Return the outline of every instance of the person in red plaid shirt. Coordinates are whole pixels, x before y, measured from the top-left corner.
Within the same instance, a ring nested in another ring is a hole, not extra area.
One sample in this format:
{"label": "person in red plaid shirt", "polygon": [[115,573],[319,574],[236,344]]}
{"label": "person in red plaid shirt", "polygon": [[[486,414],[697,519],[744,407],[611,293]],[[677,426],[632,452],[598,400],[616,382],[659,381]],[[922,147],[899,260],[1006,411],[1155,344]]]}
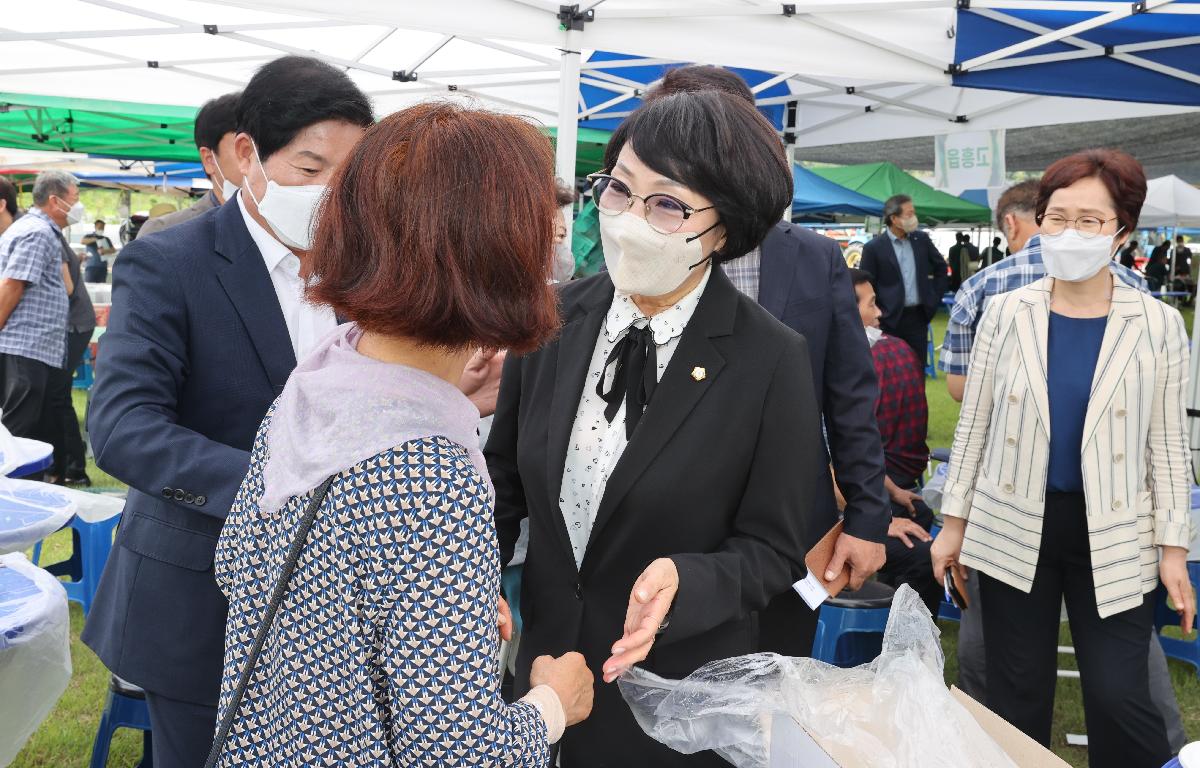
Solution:
{"label": "person in red plaid shirt", "polygon": [[928,413],[924,368],[909,345],[901,339],[883,334],[880,328],[881,309],[877,305],[871,275],[863,270],[850,269],[861,318],[869,341],[879,386],[879,396],[874,410],[883,445],[885,464],[885,486],[890,497],[893,516],[886,544],[886,563],[879,573],[880,580],[893,586],[907,583],[921,596],[933,616],[937,615],[943,592],[933,575],[930,554],[933,513],[918,493],[918,480],[926,468],[929,452],[927,444]]}

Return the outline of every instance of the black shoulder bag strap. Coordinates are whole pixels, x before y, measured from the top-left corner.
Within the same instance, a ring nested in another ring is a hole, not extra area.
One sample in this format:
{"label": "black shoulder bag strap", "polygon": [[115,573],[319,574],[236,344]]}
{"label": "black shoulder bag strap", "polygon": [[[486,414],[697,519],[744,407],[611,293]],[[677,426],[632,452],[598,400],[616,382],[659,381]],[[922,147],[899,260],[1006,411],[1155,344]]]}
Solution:
{"label": "black shoulder bag strap", "polygon": [[245,661],[242,673],[217,731],[205,768],[214,768],[219,759],[230,730],[237,715],[240,703],[244,695],[279,607],[287,592],[290,580],[318,511],[324,500],[335,477],[330,475],[315,491],[305,513],[299,522],[278,579],[273,588],[267,608]]}

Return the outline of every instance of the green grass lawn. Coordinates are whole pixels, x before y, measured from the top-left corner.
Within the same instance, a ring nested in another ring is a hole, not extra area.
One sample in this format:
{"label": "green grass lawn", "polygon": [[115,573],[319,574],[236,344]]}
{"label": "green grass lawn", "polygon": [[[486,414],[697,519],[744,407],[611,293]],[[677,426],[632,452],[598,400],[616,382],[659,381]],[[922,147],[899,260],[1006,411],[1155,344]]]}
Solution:
{"label": "green grass lawn", "polygon": [[[14,761],[15,768],[83,768],[89,764],[92,742],[106,695],[108,674],[94,654],[78,641],[83,622],[79,604],[70,603],[73,673],[69,686],[52,713]],[[1054,739],[1054,751],[1075,767],[1086,768],[1086,749],[1066,746],[1066,733],[1085,733],[1079,680],[1061,679],[1057,691]],[[959,408],[946,392],[943,377],[926,383],[930,412],[929,443],[931,447],[949,447]],[[1200,680],[1192,667],[1169,660],[1171,673],[1190,739],[1200,739]],[[125,768],[136,765],[141,753],[141,736],[131,731],[119,731],[113,742],[108,765]],[[946,656],[946,680],[950,685],[957,680],[956,650],[958,626],[955,622],[940,622]],[[69,552],[69,532],[60,532],[49,538],[45,548],[44,564],[64,559]],[[88,471],[97,488],[121,488],[120,482],[97,470],[89,459]],[[946,321],[945,314],[940,314],[935,321],[935,338],[940,344]],[[85,404],[82,393],[76,391],[76,408],[82,416]],[[1074,668],[1074,657],[1062,656],[1063,668]],[[1063,625],[1062,645],[1070,645],[1069,630]],[[1192,319],[1189,309],[1184,317],[1190,328]]]}

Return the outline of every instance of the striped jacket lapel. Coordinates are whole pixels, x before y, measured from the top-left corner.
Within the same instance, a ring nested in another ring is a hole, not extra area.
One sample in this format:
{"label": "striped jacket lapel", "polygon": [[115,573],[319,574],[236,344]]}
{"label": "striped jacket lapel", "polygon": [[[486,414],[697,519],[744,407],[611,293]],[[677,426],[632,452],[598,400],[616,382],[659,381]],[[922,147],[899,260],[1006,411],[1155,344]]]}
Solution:
{"label": "striped jacket lapel", "polygon": [[1114,280],[1113,298],[1097,362],[1083,430],[1083,444],[1087,443],[1100,421],[1124,376],[1125,371],[1134,354],[1138,342],[1143,331],[1142,323],[1136,321],[1143,316],[1142,298],[1139,292]]}
{"label": "striped jacket lapel", "polygon": [[1020,300],[1022,304],[1017,313],[1015,320],[1019,349],[1029,384],[1029,391],[1037,409],[1038,416],[1046,435],[1050,434],[1047,373],[1048,328],[1049,310],[1049,282],[1044,279],[1030,286]]}

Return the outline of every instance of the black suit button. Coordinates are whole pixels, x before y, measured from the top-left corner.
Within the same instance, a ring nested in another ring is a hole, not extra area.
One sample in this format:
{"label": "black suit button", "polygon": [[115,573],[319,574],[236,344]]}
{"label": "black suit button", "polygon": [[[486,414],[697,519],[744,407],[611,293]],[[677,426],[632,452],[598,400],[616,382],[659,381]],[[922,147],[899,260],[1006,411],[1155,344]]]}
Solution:
{"label": "black suit button", "polygon": [[162,496],[167,499],[171,498],[174,491],[168,487],[164,487],[162,490]]}
{"label": "black suit button", "polygon": [[583,601],[583,588],[581,582],[577,582],[575,586],[575,595],[578,600]]}
{"label": "black suit button", "polygon": [[204,495],[200,495],[195,497],[195,503],[197,506],[201,506],[206,505],[207,499]]}
{"label": "black suit button", "polygon": [[195,495],[191,493],[187,493],[184,499],[185,503],[189,504],[193,504],[195,500]]}
{"label": "black suit button", "polygon": [[179,501],[183,501],[185,497],[185,492],[181,489],[175,489],[173,495],[174,500]]}

